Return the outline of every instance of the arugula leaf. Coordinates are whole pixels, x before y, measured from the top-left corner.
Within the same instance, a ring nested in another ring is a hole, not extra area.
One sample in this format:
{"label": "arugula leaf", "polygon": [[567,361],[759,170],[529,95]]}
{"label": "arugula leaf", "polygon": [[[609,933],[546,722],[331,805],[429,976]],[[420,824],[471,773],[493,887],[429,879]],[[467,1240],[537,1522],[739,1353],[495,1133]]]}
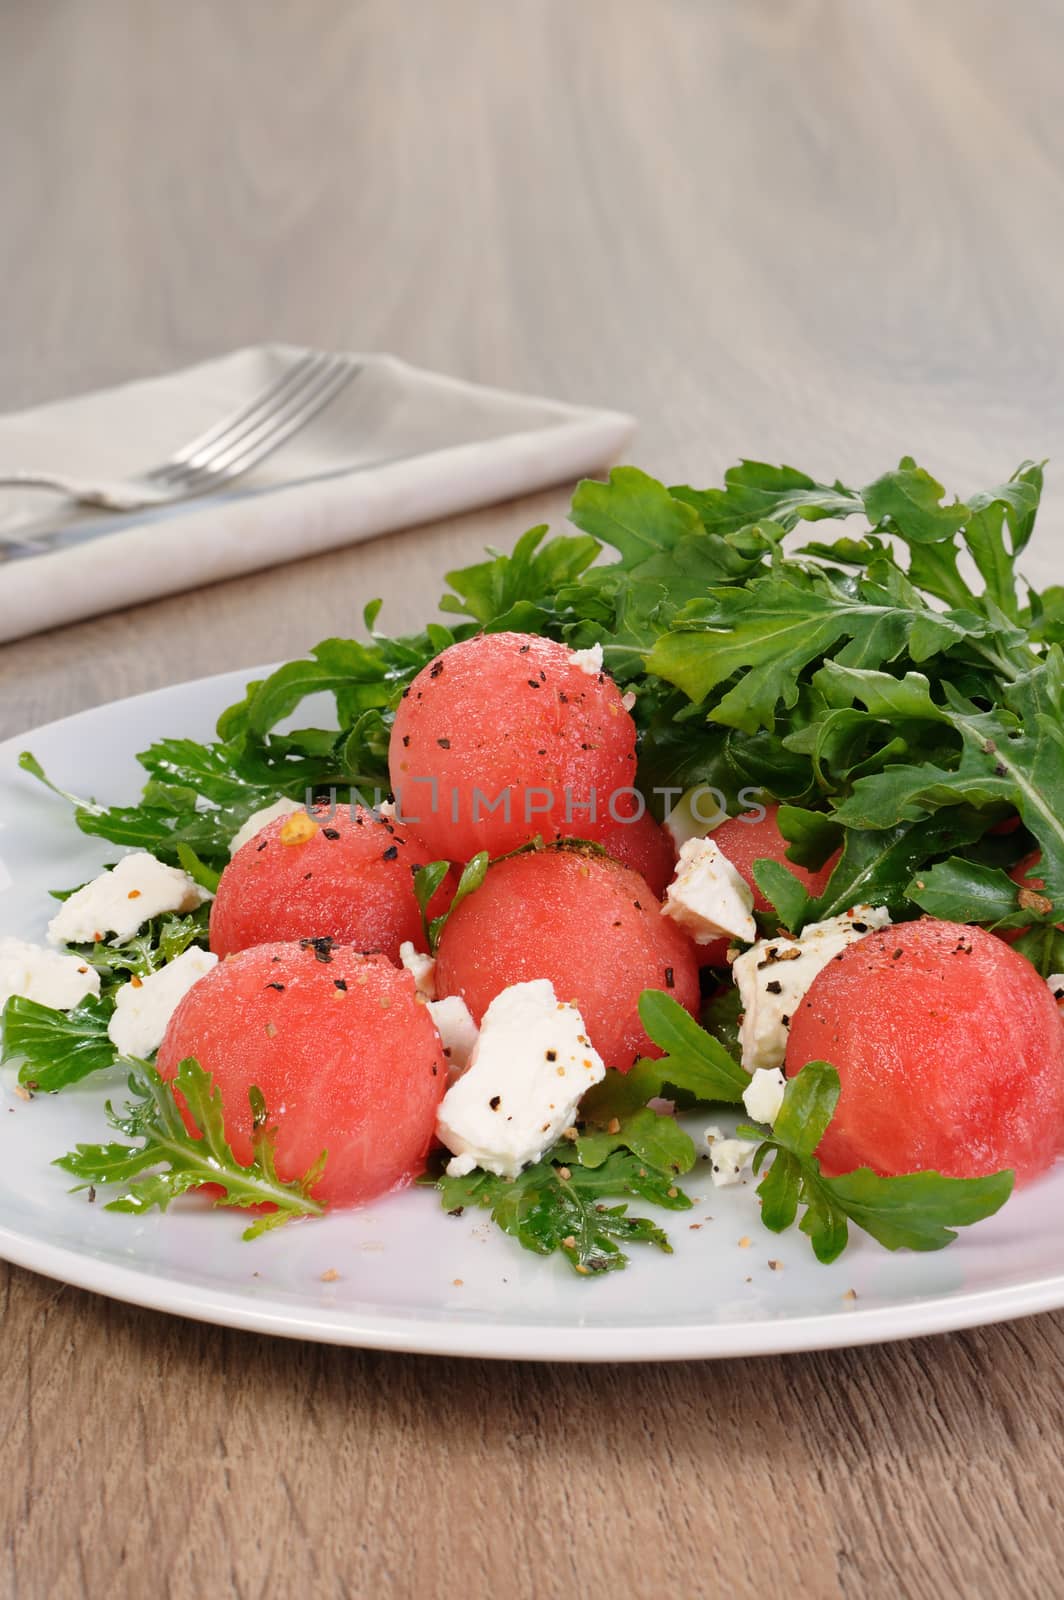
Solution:
{"label": "arugula leaf", "polygon": [[640,1063],[633,1070],[645,1069],[645,1075],[656,1074],[660,1086],[668,1085],[688,1092],[701,1102],[741,1103],[743,1090],[749,1085],[749,1076],[719,1041],[704,1030],[675,999],[661,991],[645,990],[640,997],[639,1014],[647,1035],[665,1052],[661,1059]]}
{"label": "arugula leaf", "polygon": [[837,482],[833,485],[823,484],[788,466],[778,467],[752,460],[743,460],[740,465],[725,472],[724,489],[697,490],[675,486],[669,493],[695,508],[706,531],[720,535],[738,531],[749,525],[770,519],[789,531],[801,520],[847,517],[863,510],[861,496]]}
{"label": "arugula leaf", "polygon": [[996,926],[1026,926],[1035,919],[1031,913],[1019,910],[1017,884],[1001,869],[951,856],[944,862],[934,864],[909,885],[907,897],[929,915],[946,921],[991,923]]}
{"label": "arugula leaf", "polygon": [[481,886],[486,876],[489,865],[489,856],[485,850],[475,855],[464,867],[450,905],[447,910],[431,920],[428,926],[429,951],[434,954],[438,947],[442,932],[451,913],[472,893]]}
{"label": "arugula leaf", "polygon": [[906,540],[915,544],[934,543],[949,539],[967,521],[967,508],[959,501],[949,506],[942,505],[943,486],[916,464],[912,456],[905,456],[896,470],[885,474],[863,490],[862,497],[867,517],[875,525],[898,531]]}
{"label": "arugula leaf", "polygon": [[644,1105],[622,1118],[613,1119],[614,1131],[584,1132],[571,1142],[572,1156],[579,1165],[589,1168],[601,1167],[617,1150],[627,1150],[642,1162],[663,1172],[670,1171],[680,1176],[691,1169],[696,1157],[693,1141],[671,1116],[661,1114]]}
{"label": "arugula leaf", "polygon": [[24,1084],[34,1084],[43,1092],[54,1092],[113,1065],[118,1055],[106,1032],[114,1004],[109,999],[88,997],[69,1012],[55,1010],[23,997],[13,996],[7,1002],[2,1013],[2,1062],[20,1061],[19,1081]]}
{"label": "arugula leaf", "polygon": [[648,1219],[628,1215],[627,1205],[607,1206],[606,1199],[635,1195],[670,1210],[690,1209],[691,1201],[676,1185],[671,1173],[661,1173],[632,1153],[617,1151],[595,1166],[569,1165],[570,1150],[562,1144],[511,1181],[477,1169],[463,1177],[442,1176],[437,1182],[443,1208],[452,1214],[473,1205],[490,1211],[493,1221],[526,1249],[544,1256],[560,1251],[579,1275],[586,1276],[625,1268],[629,1260],[622,1247],[643,1241],[671,1254],[671,1246],[663,1229]]}
{"label": "arugula leaf", "polygon": [[777,705],[788,711],[797,703],[799,673],[846,640],[838,659],[845,665],[861,666],[895,660],[907,650],[914,661],[926,660],[940,650],[989,630],[977,621],[972,627],[947,613],[935,613],[893,589],[862,582],[857,595],[848,594],[825,576],[814,581],[799,572],[782,572],[752,580],[743,588],[709,590],[705,599],[685,606],[672,630],[659,639],[648,655],[647,668],[683,689],[692,700],[701,701],[737,674],[741,676],[709,710],[712,720],[750,732],[773,727]]}
{"label": "arugula leaf", "polygon": [[783,1104],[769,1138],[758,1128],[740,1125],[737,1136],[761,1141],[754,1159],[754,1172],[760,1174],[769,1155],[774,1157],[758,1188],[764,1225],[776,1233],[793,1225],[800,1207],[805,1207],[799,1227],[809,1237],[818,1260],[826,1264],[838,1258],[847,1245],[849,1221],[862,1228],[888,1249],[939,1250],[957,1238],[955,1230],[996,1213],[1012,1192],[1014,1175],[1008,1171],[973,1179],[950,1178],[933,1171],[883,1178],[865,1167],[831,1179],[822,1174],[815,1152],[836,1109],[840,1090],[838,1074],[829,1063],[814,1060],[787,1083]]}
{"label": "arugula leaf", "polygon": [[612,469],[607,484],[584,479],[575,490],[569,518],[579,527],[620,551],[622,570],[637,567],[649,557],[672,549],[681,539],[699,530],[701,525],[697,512],[665,488],[661,483],[634,467],[623,466]]}
{"label": "arugula leaf", "polygon": [[[223,1190],[215,1205],[245,1208],[271,1205],[243,1233],[250,1240],[298,1216],[323,1216],[325,1208],[311,1192],[322,1176],[326,1158],[324,1152],[301,1178],[289,1181],[278,1178],[273,1155],[274,1134],[261,1093],[254,1086],[249,1092],[253,1126],[253,1160],[245,1165],[236,1159],[225,1135],[222,1095],[211,1078],[192,1057],[181,1062],[172,1087],[148,1062],[130,1058],[123,1061],[129,1070],[128,1087],[134,1098],[120,1113],[108,1101],[107,1116],[112,1128],[141,1144],[80,1145],[53,1163],[82,1181],[78,1186],[122,1186],[123,1192],[108,1203],[106,1209],[140,1215],[154,1208],[165,1211],[174,1198],[208,1183]],[[194,1127],[190,1133],[183,1117],[178,1095]]]}

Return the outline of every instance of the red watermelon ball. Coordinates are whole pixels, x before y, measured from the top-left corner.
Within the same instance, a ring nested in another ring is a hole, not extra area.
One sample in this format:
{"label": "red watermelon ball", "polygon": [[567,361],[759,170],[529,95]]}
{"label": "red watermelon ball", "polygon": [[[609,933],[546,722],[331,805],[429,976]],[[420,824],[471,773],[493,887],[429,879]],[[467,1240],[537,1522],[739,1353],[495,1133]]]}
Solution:
{"label": "red watermelon ball", "polygon": [[[752,812],[729,818],[708,835],[740,873],[754,893],[754,911],[764,916],[774,909],[756,884],[753,872],[754,862],[769,858],[785,866],[815,899],[822,895],[841,853],[837,851],[816,871],[805,868],[788,859],[787,854],[790,845],[780,830],[778,820],[779,805],[772,804],[759,808],[763,815]],[[700,948],[700,965],[724,967],[731,940],[720,939]]]}
{"label": "red watermelon ball", "polygon": [[[426,948],[420,912],[414,894],[414,870],[433,858],[407,829],[359,807],[317,807],[310,818],[303,810],[273,821],[239,850],[223,871],[210,915],[210,947],[219,956],[260,944],[311,937],[328,937],[363,950],[376,949],[398,962],[400,944],[410,940],[420,951]],[[455,886],[451,878],[442,884],[429,908],[432,916],[446,910]]]}
{"label": "red watermelon ball", "polygon": [[250,1087],[259,1087],[276,1132],[275,1156],[278,1175],[287,1181],[301,1177],[325,1149],[329,1157],[313,1196],[328,1205],[355,1205],[410,1181],[421,1169],[434,1132],[436,1111],[448,1078],[439,1038],[426,1006],[417,999],[413,978],[380,956],[319,940],[316,944],[270,943],[240,952],[221,962],[189,991],[172,1017],[156,1060],[162,1077],[173,1079],[182,1060],[192,1056],[212,1077],[222,1096],[226,1136],[239,1162],[252,1159]]}
{"label": "red watermelon ball", "polygon": [[[599,838],[610,823],[609,802],[618,809],[634,781],[636,729],[615,683],[606,673],[585,673],[568,646],[536,636],[505,632],[474,637],[447,648],[417,676],[405,692],[396,714],[389,749],[389,777],[403,816],[436,857],[464,862],[483,849],[495,857],[537,836]],[[592,820],[585,806],[594,798],[596,816]]]}
{"label": "red watermelon ball", "polygon": [[612,823],[597,840],[610,855],[642,876],[659,899],[663,897],[667,886],[674,876],[677,855],[672,835],[645,810],[641,815],[628,817]]}
{"label": "red watermelon ball", "polygon": [[930,1169],[955,1177],[974,1177],[1012,1168],[1021,1183],[1046,1170],[1064,1150],[1064,1027],[1048,987],[1032,966],[997,938],[976,927],[925,919],[880,930],[854,943],[817,975],[792,1021],[785,1068],[792,1077],[808,1060],[825,1059],[837,1069],[842,1087],[839,1104],[818,1153],[829,1176],[865,1165],[886,1176]]}
{"label": "red watermelon ball", "polygon": [[645,1033],[638,1014],[638,998],[647,987],[668,992],[693,1015],[699,1004],[699,982],[693,945],[683,932],[661,914],[660,903],[641,876],[601,853],[566,845],[514,855],[491,866],[483,885],[462,902],[445,923],[437,955],[436,992],[463,997],[478,1024],[492,999],[511,984],[549,978],[560,1001],[576,1003],[592,1043],[607,1065],[626,1072],[640,1055],[661,1055]]}

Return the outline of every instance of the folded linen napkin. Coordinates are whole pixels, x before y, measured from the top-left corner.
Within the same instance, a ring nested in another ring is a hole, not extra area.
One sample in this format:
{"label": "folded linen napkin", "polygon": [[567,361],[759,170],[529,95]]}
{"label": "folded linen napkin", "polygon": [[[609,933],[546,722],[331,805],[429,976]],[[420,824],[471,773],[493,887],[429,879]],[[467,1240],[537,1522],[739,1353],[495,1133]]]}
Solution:
{"label": "folded linen napkin", "polygon": [[[624,451],[636,426],[629,416],[485,388],[419,369],[388,355],[367,355],[356,377],[306,428],[223,493],[123,515],[82,511],[42,490],[0,490],[0,642],[171,593],[234,576],[558,484],[608,465]],[[179,372],[0,417],[0,472],[53,471],[85,479],[118,479],[146,470],[269,387],[302,352],[274,344],[241,350]]]}

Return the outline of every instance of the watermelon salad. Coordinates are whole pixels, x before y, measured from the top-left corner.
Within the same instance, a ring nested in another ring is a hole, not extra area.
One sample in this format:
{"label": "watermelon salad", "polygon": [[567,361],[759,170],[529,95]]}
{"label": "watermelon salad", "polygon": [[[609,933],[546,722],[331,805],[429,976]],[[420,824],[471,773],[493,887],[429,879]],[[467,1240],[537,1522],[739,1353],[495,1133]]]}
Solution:
{"label": "watermelon salad", "polygon": [[[960,500],[909,459],[861,490],[746,460],[716,489],[669,488],[628,466],[577,487],[567,533],[531,529],[512,550],[449,575],[439,620],[404,638],[378,631],[379,602],[365,608],[365,638],[334,638],[250,684],[207,744],[164,734],[139,757],[147,776],[141,797],[113,807],[53,791],[114,857],[94,880],[56,896],[44,941],[0,940],[3,1054],[25,1099],[109,1074],[108,1134],[57,1157],[57,1164],[114,1210],[136,1213],[188,1199],[248,1209],[247,1236],[421,1183],[451,1215],[480,1207],[524,1248],[565,1259],[583,1277],[624,1266],[636,1242],[669,1249],[665,1213],[690,1208],[692,1185],[746,1185],[752,1216],[777,1233],[798,1223],[820,1261],[836,1259],[855,1225],[887,1248],[938,1249],[1052,1168],[1064,1150],[1064,615],[1064,588],[1035,592],[1017,572],[1039,508],[1043,469],[1028,461],[1005,483]],[[303,701],[325,693],[336,711],[325,726],[308,726]],[[811,523],[845,522],[828,540]],[[50,783],[30,751],[22,767]]]}

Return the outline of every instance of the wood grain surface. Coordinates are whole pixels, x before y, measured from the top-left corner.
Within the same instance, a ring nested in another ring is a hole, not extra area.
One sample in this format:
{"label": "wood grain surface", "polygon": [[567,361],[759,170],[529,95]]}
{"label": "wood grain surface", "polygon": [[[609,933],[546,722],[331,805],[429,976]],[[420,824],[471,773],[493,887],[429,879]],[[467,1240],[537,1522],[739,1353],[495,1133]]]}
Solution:
{"label": "wood grain surface", "polygon": [[[266,339],[387,350],[467,377],[629,408],[643,420],[636,458],[663,476],[709,482],[740,452],[862,481],[912,448],[958,490],[997,481],[1025,456],[1056,455],[1064,389],[1064,122],[1059,115],[1064,16],[1053,0],[893,0],[536,0],[492,5],[471,0],[229,0],[44,0],[0,8],[0,406],[13,407]],[[3,1267],[0,1593],[21,1597],[479,1595],[925,1597],[1061,1593],[1064,1316],[879,1349],[715,1365],[558,1368],[393,1357],[307,1346],[184,1324]],[[366,598],[383,594],[392,626],[424,619],[447,565],[565,511],[559,492],[63,630],[0,650],[0,736],[123,693],[298,652],[322,636],[352,628]],[[1033,563],[1059,576],[1064,487],[1055,481]]]}

